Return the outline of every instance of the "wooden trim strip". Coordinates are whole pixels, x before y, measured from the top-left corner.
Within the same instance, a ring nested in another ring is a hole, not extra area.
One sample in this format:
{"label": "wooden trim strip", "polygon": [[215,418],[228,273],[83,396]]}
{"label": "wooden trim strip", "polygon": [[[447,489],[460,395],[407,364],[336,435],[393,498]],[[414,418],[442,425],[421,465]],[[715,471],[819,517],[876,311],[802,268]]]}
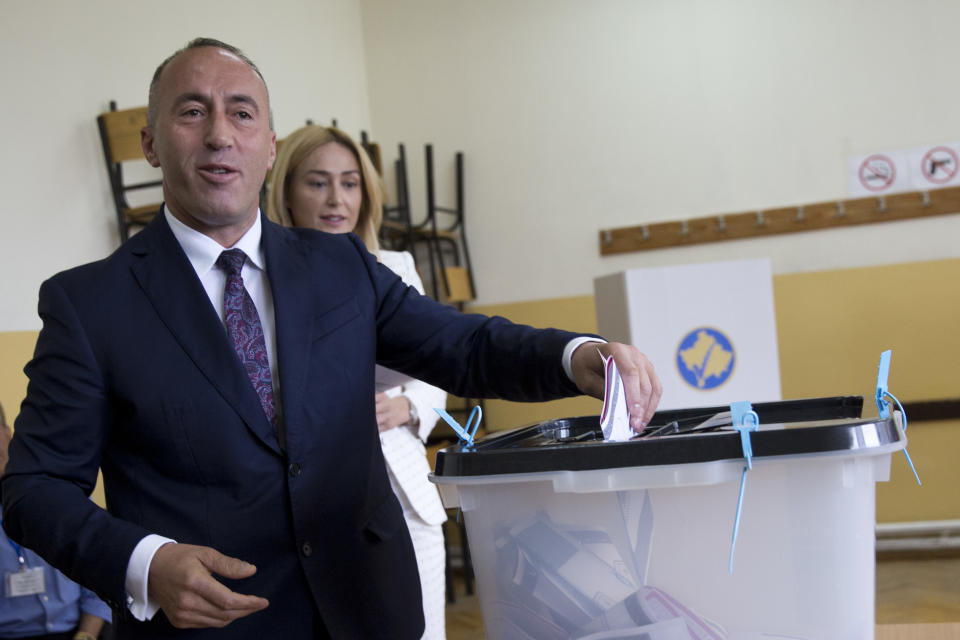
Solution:
{"label": "wooden trim strip", "polygon": [[742,213],[727,214],[603,230],[599,231],[599,249],[602,256],[622,253],[798,232],[960,213],[960,187],[950,187],[928,191],[893,194],[883,197],[861,198]]}

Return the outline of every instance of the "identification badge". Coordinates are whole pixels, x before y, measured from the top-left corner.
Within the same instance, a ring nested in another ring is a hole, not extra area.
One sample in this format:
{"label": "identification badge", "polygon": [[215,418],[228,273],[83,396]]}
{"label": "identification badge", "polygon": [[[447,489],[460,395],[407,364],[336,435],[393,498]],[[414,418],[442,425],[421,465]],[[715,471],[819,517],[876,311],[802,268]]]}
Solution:
{"label": "identification badge", "polygon": [[40,567],[26,568],[21,571],[9,572],[5,574],[5,587],[6,597],[13,597],[29,595],[41,594],[45,592],[44,576],[44,570],[41,566]]}

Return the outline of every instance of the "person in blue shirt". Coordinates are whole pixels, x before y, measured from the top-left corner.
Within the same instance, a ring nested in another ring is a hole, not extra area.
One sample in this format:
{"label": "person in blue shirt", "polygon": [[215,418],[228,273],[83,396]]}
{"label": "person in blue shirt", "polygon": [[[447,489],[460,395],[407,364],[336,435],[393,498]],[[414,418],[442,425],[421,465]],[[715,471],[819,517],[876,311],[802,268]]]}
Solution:
{"label": "person in blue shirt", "polygon": [[[22,547],[10,539],[0,529],[0,571],[3,577],[3,593],[0,599],[0,638],[31,640],[96,640],[107,622],[111,621],[111,611],[95,594],[71,581],[32,551]],[[8,445],[12,436],[12,430],[7,424],[2,406],[0,406],[0,472],[6,466]]]}

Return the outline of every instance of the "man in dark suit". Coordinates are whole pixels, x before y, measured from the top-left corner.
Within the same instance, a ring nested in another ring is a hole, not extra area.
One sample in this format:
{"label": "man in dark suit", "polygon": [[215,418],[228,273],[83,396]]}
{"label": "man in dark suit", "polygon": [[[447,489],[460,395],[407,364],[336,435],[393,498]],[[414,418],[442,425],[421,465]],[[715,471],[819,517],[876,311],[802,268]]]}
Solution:
{"label": "man in dark suit", "polygon": [[[632,346],[606,343],[579,348],[583,337],[556,330],[536,330],[495,318],[461,314],[415,293],[367,253],[357,238],[275,226],[258,212],[258,191],[276,153],[266,86],[257,68],[236,49],[214,40],[197,40],[164,61],[153,78],[142,144],[147,159],[163,171],[164,208],[152,223],[106,259],[59,274],[42,285],[38,310],[44,323],[28,373],[30,382],[11,446],[11,461],[2,482],[4,526],[13,538],[34,549],[71,578],[89,586],[114,606],[118,638],[419,638],[423,628],[417,568],[402,513],[385,474],[372,403],[375,361],[463,395],[538,400],[577,394],[602,395],[603,369],[598,350],[614,358],[622,374],[635,429],[651,419],[661,388],[649,361]],[[103,472],[107,511],[88,501],[100,467]]]}

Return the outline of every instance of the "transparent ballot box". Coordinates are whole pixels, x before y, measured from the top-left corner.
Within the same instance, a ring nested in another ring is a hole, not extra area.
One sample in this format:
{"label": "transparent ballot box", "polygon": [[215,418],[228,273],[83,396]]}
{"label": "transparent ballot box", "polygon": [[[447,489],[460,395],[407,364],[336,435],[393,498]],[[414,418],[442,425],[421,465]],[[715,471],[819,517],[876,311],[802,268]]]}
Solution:
{"label": "transparent ballot box", "polygon": [[907,439],[895,418],[861,418],[861,397],[834,397],[755,404],[759,427],[749,434],[753,463],[747,472],[742,435],[721,418],[729,406],[657,412],[642,436],[623,442],[603,442],[598,416],[553,420],[490,436],[471,445],[452,446],[438,452],[433,480],[439,487],[446,506],[462,509],[487,637],[494,640],[636,639],[641,640],[868,640],[874,633],[874,574],[875,482],[888,480],[891,454],[904,448]]}

